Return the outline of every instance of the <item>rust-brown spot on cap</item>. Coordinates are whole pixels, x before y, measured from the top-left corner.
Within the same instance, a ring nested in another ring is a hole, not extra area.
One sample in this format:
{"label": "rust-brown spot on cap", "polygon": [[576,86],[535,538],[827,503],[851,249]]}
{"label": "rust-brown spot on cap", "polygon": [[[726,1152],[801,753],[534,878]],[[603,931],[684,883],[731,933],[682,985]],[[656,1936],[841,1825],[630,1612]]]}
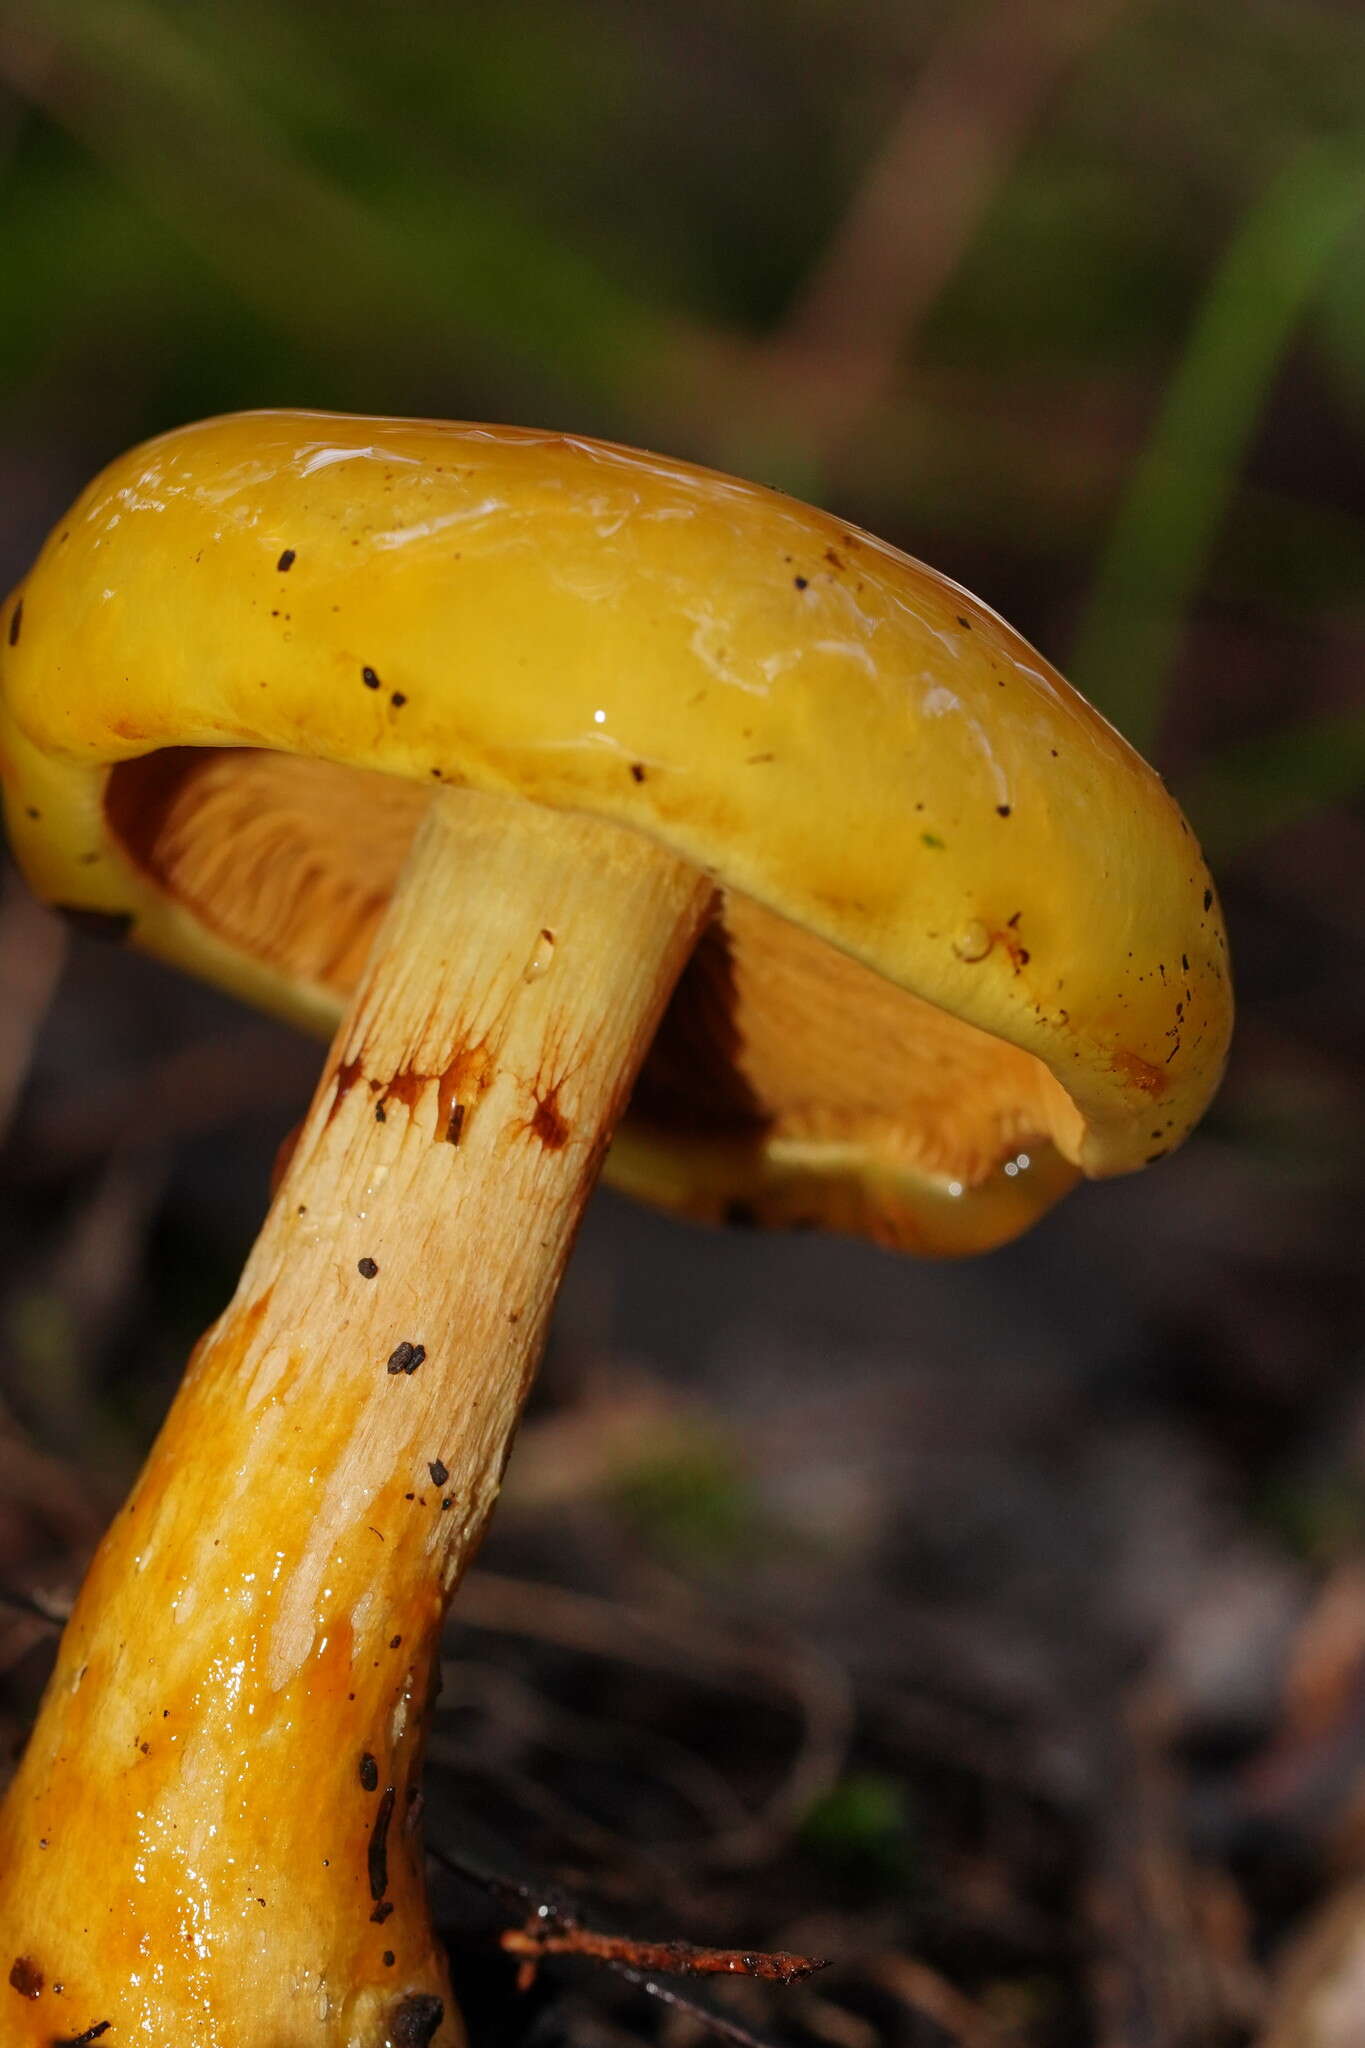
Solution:
{"label": "rust-brown spot on cap", "polygon": [[8,1973],[8,1981],[11,1987],[26,1999],[36,1999],[42,1994],[45,1984],[44,1971],[30,1955],[21,1955],[16,1957]]}
{"label": "rust-brown spot on cap", "polygon": [[1169,1085],[1167,1076],[1162,1069],[1122,1046],[1114,1051],[1112,1065],[1115,1073],[1148,1096],[1159,1097],[1165,1094]]}

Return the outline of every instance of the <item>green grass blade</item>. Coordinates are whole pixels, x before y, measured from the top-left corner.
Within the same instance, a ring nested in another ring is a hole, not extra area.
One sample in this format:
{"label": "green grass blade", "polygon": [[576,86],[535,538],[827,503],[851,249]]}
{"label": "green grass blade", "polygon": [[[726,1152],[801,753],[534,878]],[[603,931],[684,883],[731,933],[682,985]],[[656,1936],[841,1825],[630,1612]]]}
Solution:
{"label": "green grass blade", "polygon": [[1151,436],[1118,514],[1077,635],[1070,669],[1077,683],[1139,749],[1150,752],[1158,735],[1167,687],[1187,610],[1198,587],[1275,370],[1335,249],[1365,207],[1365,151],[1360,144],[1318,143],[1303,150],[1278,175],[1241,225],[1207,292]]}

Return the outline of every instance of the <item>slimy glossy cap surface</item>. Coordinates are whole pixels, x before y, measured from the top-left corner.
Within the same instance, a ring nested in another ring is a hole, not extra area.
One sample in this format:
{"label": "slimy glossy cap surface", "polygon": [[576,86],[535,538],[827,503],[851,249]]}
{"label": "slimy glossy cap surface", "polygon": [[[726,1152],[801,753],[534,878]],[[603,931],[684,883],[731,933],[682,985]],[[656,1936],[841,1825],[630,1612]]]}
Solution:
{"label": "slimy glossy cap surface", "polygon": [[0,758],[12,844],[39,893],[86,920],[318,1030],[335,1023],[431,788],[468,785],[598,815],[650,836],[716,877],[721,907],[675,997],[605,1169],[619,1187],[689,1214],[829,1226],[930,1253],[976,1250],[1016,1235],[1076,1177],[1135,1169],[1181,1142],[1218,1085],[1232,1016],[1223,926],[1197,843],[1158,778],[1017,634],[960,588],[870,536],[767,489],[610,444],[509,428],[263,412],[188,427],[131,452],[102,474],[54,533],[0,621]]}

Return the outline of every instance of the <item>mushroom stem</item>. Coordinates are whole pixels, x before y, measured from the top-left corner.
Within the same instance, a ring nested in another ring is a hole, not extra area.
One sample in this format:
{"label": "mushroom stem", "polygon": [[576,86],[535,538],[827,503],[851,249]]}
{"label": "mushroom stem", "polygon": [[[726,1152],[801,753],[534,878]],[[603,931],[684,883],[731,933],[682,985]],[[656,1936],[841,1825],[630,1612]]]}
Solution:
{"label": "mushroom stem", "polygon": [[74,1612],[40,1716],[0,1820],[0,1965],[10,1972],[3,2040],[24,2048],[109,2023],[111,2040],[194,2041],[196,2048],[447,2047],[461,2038],[424,1893],[417,1778],[443,1614],[485,1528],[576,1227],[618,1113],[713,894],[695,868],[618,827],[485,794],[441,792],[433,800],[340,1031],[294,1153],[231,1304],[204,1339],[138,1486],[101,1547]]}

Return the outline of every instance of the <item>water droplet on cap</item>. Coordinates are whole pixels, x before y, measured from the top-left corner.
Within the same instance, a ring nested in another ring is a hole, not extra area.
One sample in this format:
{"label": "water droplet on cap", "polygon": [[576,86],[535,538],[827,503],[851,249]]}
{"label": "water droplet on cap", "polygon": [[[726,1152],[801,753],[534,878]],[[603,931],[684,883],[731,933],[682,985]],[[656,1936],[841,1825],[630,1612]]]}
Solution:
{"label": "water droplet on cap", "polygon": [[991,949],[994,936],[982,921],[974,919],[967,923],[955,936],[952,943],[955,954],[963,961],[973,963],[984,959]]}

